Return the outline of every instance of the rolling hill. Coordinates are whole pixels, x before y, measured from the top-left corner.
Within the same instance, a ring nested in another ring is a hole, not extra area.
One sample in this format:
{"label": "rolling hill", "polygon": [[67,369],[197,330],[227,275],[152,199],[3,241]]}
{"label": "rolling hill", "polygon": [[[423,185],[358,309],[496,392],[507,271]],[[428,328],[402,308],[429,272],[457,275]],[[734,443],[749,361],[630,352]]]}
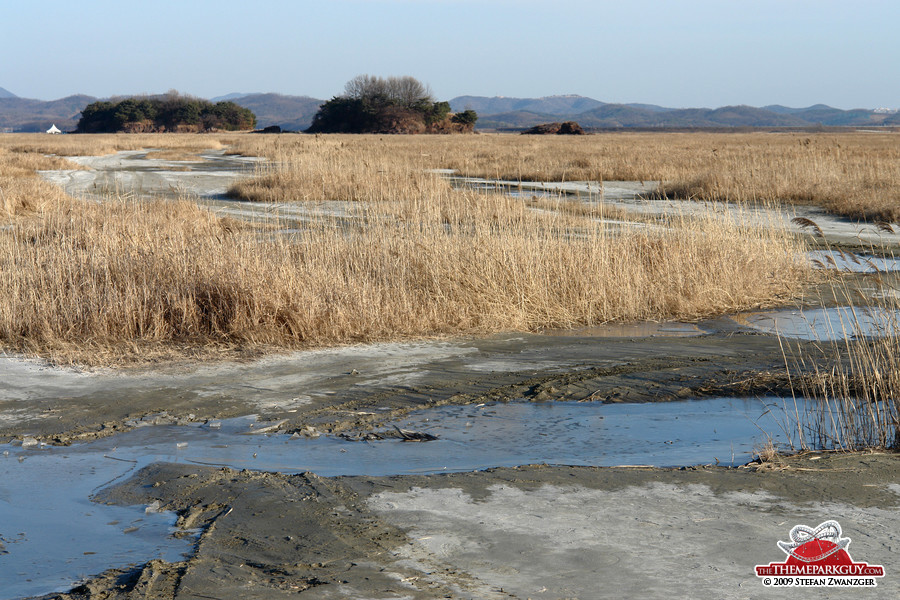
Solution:
{"label": "rolling hill", "polygon": [[[479,113],[478,129],[524,129],[542,123],[557,121],[576,121],[583,127],[601,129],[636,128],[708,128],[751,127],[882,126],[896,125],[900,119],[900,113],[880,113],[866,109],[843,110],[820,104],[804,108],[793,108],[775,105],[760,108],[743,105],[714,108],[670,108],[645,104],[616,104],[593,101],[596,105],[585,110],[562,111],[565,105],[557,102],[546,102],[547,98],[531,99],[503,98],[490,98],[464,96],[451,100],[451,107],[470,106]],[[580,106],[589,105],[588,98],[578,97]],[[499,112],[491,112],[496,109],[506,109]]]}
{"label": "rolling hill", "polygon": [[[64,131],[72,131],[76,128],[82,108],[99,99],[85,95],[74,95],[62,99],[50,101],[0,96],[0,130],[23,132],[39,132],[47,130],[52,123]],[[230,94],[219,99],[228,99],[255,112],[259,128],[276,125],[288,130],[302,130],[308,128],[316,112],[323,101],[305,96],[289,96],[270,93],[268,94]]]}
{"label": "rolling hill", "polygon": [[274,93],[266,93],[262,94],[230,94],[224,97],[239,105],[252,110],[257,117],[257,127],[262,128],[278,124],[283,130],[299,131],[307,129],[311,124],[313,118],[319,107],[324,101],[306,96],[291,96]]}
{"label": "rolling hill", "polygon": [[539,98],[525,98],[461,96],[449,100],[452,111],[459,112],[468,109],[474,110],[480,115],[493,115],[520,111],[543,114],[562,115],[580,113],[603,105],[605,103],[589,98],[576,95],[558,95]]}
{"label": "rolling hill", "polygon": [[[632,103],[628,104],[608,103],[578,95],[558,95],[535,98],[460,96],[450,100],[451,109],[456,112],[471,108],[480,115],[476,127],[482,130],[522,130],[545,122],[575,121],[583,127],[597,129],[650,128],[802,127],[879,126],[900,126],[900,113],[864,109],[842,110],[819,103],[802,109],[773,104],[759,108],[744,105],[715,108],[670,108],[648,104]],[[17,97],[0,87],[0,130],[15,131],[45,131],[53,122],[64,131],[74,130],[83,107],[97,99],[87,95],[76,95],[48,102]],[[259,128],[276,125],[286,130],[299,131],[307,129],[323,101],[306,96],[293,96],[274,93],[231,93],[211,100],[230,100],[255,112]]]}
{"label": "rolling hill", "polygon": [[10,129],[14,131],[29,132],[35,132],[44,131],[54,124],[63,131],[75,130],[81,111],[85,106],[98,99],[84,95],[74,95],[52,101],[46,101],[13,97],[0,98],[0,129]]}

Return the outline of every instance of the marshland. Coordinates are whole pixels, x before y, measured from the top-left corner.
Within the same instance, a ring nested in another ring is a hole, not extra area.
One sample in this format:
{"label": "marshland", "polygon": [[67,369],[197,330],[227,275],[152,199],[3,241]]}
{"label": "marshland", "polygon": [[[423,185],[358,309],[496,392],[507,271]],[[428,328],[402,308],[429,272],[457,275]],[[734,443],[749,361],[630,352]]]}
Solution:
{"label": "marshland", "polygon": [[[616,506],[616,493],[651,486],[673,515],[685,487],[725,490],[702,498],[703,510],[726,511],[743,489],[782,494],[792,502],[837,502],[828,487],[892,481],[900,420],[896,278],[891,269],[900,194],[900,150],[896,133],[606,133],[570,138],[489,134],[444,136],[203,134],[0,136],[0,340],[6,352],[0,389],[0,437],[12,442],[7,481],[27,480],[29,461],[94,453],[120,484],[98,492],[105,502],[162,506],[178,514],[180,531],[200,529],[198,548],[179,562],[167,545],[163,560],[106,558],[85,568],[90,590],[109,591],[122,581],[152,580],[150,597],[178,597],[168,588],[218,595],[211,573],[230,568],[229,582],[250,581],[267,593],[292,583],[311,590],[344,577],[362,594],[387,585],[370,563],[458,594],[463,578],[424,576],[437,550],[401,567],[391,553],[415,521],[419,538],[431,526],[418,521],[454,485],[473,498],[500,496],[496,484],[541,503],[534,490],[576,482],[592,491],[559,513],[571,522],[590,505]],[[348,459],[361,447],[403,444],[412,433],[438,431],[438,446],[390,472]],[[256,494],[293,494],[293,486],[351,509],[345,523],[333,522],[309,506],[298,514],[251,499]],[[524,468],[515,465],[540,462],[569,465],[729,465],[727,472],[705,466],[679,480],[671,471]],[[414,474],[499,466],[498,446],[539,447],[535,435],[559,440],[566,449],[516,453],[498,471],[448,476]],[[329,537],[318,550],[278,530],[278,518],[291,513],[304,537],[321,527],[354,540],[349,551]],[[898,520],[888,487],[856,490],[847,506],[880,506],[885,530]],[[212,172],[216,160],[230,169],[207,194],[189,182],[191,174]],[[486,449],[480,462],[440,463],[455,444]],[[260,432],[251,444],[196,435],[223,435]],[[7,538],[0,535],[0,549],[39,563]],[[248,542],[232,556],[219,553],[237,535]],[[167,449],[122,436],[137,430]],[[657,411],[628,407],[652,401],[670,402]],[[721,433],[736,422],[750,426],[750,433]],[[23,595],[50,592],[15,581]],[[345,480],[281,472],[355,475]],[[328,456],[307,459],[304,442]],[[289,449],[272,460],[268,443]],[[467,442],[466,428],[488,441]],[[485,598],[481,582],[466,593]],[[249,469],[233,477],[218,467]],[[566,452],[585,447],[583,462]],[[701,425],[722,418],[712,433]],[[591,443],[610,459],[590,455]]]}

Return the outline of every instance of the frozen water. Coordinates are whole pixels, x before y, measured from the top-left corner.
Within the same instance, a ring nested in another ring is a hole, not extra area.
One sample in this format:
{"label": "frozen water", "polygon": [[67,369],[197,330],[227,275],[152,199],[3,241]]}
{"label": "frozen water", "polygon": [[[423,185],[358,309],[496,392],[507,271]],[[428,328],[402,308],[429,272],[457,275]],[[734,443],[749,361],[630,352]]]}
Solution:
{"label": "frozen water", "polygon": [[738,316],[739,320],[760,331],[789,338],[808,340],[828,341],[897,335],[900,331],[900,311],[880,308],[860,307],[835,307],[837,308],[799,309],[786,309],[756,313],[750,313]]}
{"label": "frozen water", "polygon": [[754,449],[764,446],[770,433],[777,441],[788,441],[781,433],[790,427],[774,415],[783,415],[780,400],[722,399],[639,404],[513,402],[505,404],[449,406],[414,412],[393,425],[438,436],[436,441],[415,443],[392,440],[353,442],[304,429],[301,436],[276,432],[281,423],[257,423],[254,417],[216,421],[203,425],[162,425],[138,427],[129,432],[70,447],[9,446],[0,460],[0,540],[8,553],[0,557],[0,600],[65,590],[81,578],[112,568],[159,558],[174,561],[190,548],[190,540],[175,539],[171,534],[175,518],[154,502],[148,506],[126,507],[92,504],[90,494],[153,462],[164,461],[292,473],[310,470],[324,476],[449,472],[536,463],[579,465],[640,464],[666,466],[718,463],[728,465],[748,462]]}

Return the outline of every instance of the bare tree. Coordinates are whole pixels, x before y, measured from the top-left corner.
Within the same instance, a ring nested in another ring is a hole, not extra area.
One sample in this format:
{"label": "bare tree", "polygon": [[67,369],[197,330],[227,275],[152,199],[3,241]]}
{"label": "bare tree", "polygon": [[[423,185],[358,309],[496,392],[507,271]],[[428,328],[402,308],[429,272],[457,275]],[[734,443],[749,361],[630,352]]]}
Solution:
{"label": "bare tree", "polygon": [[408,76],[383,78],[370,75],[358,75],[346,83],[344,91],[345,97],[377,104],[384,103],[398,105],[410,108],[419,107],[426,103],[433,102],[430,89],[415,78]]}
{"label": "bare tree", "polygon": [[416,107],[421,105],[425,102],[433,103],[432,95],[430,89],[425,85],[416,79],[410,76],[402,77],[389,77],[387,81],[389,99],[395,103],[410,108]]}
{"label": "bare tree", "polygon": [[380,97],[383,98],[388,98],[388,84],[383,78],[369,75],[358,75],[345,84],[345,96],[352,99],[363,100],[374,100]]}

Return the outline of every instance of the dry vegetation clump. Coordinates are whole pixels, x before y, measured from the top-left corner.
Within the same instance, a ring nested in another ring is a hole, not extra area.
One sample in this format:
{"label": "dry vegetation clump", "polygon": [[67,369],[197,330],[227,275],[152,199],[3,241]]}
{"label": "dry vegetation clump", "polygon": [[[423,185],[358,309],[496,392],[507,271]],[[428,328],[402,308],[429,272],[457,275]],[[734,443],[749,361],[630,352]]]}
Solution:
{"label": "dry vegetation clump", "polygon": [[[102,134],[80,135],[12,134],[0,135],[0,148],[15,153],[21,157],[49,155],[66,156],[99,156],[125,150],[163,149],[185,153],[196,153],[211,149],[221,149],[229,145],[235,134],[200,135],[192,134]],[[41,169],[76,168],[71,167],[49,166],[36,168]]]}
{"label": "dry vegetation clump", "polygon": [[[608,181],[621,180],[660,181],[660,193],[677,198],[748,203],[769,202],[816,204],[836,214],[859,219],[893,221],[900,219],[900,146],[897,133],[731,133],[607,133],[571,138],[488,135],[456,137],[434,140],[417,138],[365,136],[324,136],[317,140],[298,139],[275,146],[243,136],[236,142],[243,153],[285,157],[294,173],[281,174],[261,186],[274,192],[236,190],[239,195],[262,200],[291,198],[291,194],[280,194],[312,175],[312,180],[328,185],[327,177],[317,176],[314,163],[294,164],[304,153],[312,160],[322,160],[315,149],[339,148],[351,155],[374,153],[390,156],[409,168],[453,168],[463,175],[515,181]],[[377,170],[367,174],[367,181],[377,181]],[[342,167],[339,156],[330,158],[333,166]],[[293,196],[299,200],[308,197],[301,193]]]}
{"label": "dry vegetation clump", "polygon": [[67,201],[65,194],[60,188],[34,177],[20,177],[10,176],[3,173],[0,177],[0,226],[5,225],[14,217],[43,212],[51,207],[55,207]]}
{"label": "dry vegetation clump", "polygon": [[67,206],[0,233],[0,290],[0,339],[16,350],[90,362],[105,353],[125,354],[165,345],[273,346],[291,348],[467,332],[474,333],[570,326],[616,320],[691,318],[768,303],[789,292],[803,279],[790,243],[769,233],[720,222],[674,224],[677,230],[613,235],[586,219],[537,214],[498,196],[461,193],[455,206],[399,207],[418,219],[385,220],[374,216],[355,229],[328,219],[310,225],[296,240],[284,237],[264,242],[255,230],[234,231],[191,203],[109,203]]}
{"label": "dry vegetation clump", "polygon": [[813,402],[806,415],[802,415],[801,424],[805,434],[804,442],[810,447],[849,450],[869,448],[900,449],[900,370],[897,365],[900,360],[900,345],[894,334],[887,340],[869,340],[852,342],[828,370],[814,364],[809,372],[797,380],[798,393]]}
{"label": "dry vegetation clump", "polygon": [[[313,183],[295,180],[311,198],[356,198],[350,219],[324,216],[300,223],[299,234],[272,235],[272,227],[236,226],[189,202],[78,201],[65,197],[46,202],[42,211],[13,217],[9,227],[0,229],[0,339],[7,348],[70,362],[99,363],[197,348],[293,348],[450,334],[521,330],[644,319],[693,318],[774,303],[797,291],[809,273],[795,258],[801,247],[773,230],[742,225],[711,215],[702,220],[680,219],[628,231],[606,227],[591,211],[533,210],[520,198],[455,189],[441,177],[421,172],[427,158],[420,145],[406,151],[409,167],[377,145],[352,161],[340,139],[298,138],[304,146],[287,150],[315,166]],[[328,196],[329,176],[342,183],[345,196]],[[335,167],[360,164],[359,170],[333,175]]]}
{"label": "dry vegetation clump", "polygon": [[0,146],[0,226],[14,216],[40,212],[50,202],[61,202],[65,194],[59,188],[41,180],[36,175],[35,171],[42,169],[78,169],[77,165],[56,157],[49,157],[37,154],[29,154],[10,151]]}
{"label": "dry vegetation clump", "polygon": [[849,340],[824,344],[815,351],[796,352],[788,357],[800,374],[794,379],[794,386],[798,395],[808,399],[807,412],[797,415],[798,425],[804,447],[846,450],[857,450],[867,448],[900,449],[900,336],[896,313],[881,315],[885,325],[891,329],[885,337]]}
{"label": "dry vegetation clump", "polygon": [[40,218],[20,219],[15,227],[0,231],[0,277],[4,294],[0,310],[0,336],[9,348],[64,360],[74,358],[89,362],[106,358],[103,354],[126,354],[153,343],[176,342],[206,344],[219,342],[222,322],[229,322],[232,329],[241,329],[240,318],[219,294],[240,293],[241,272],[234,263],[224,268],[217,249],[226,246],[230,231],[209,213],[191,202],[139,204],[118,202],[98,203],[67,201],[43,212]]}
{"label": "dry vegetation clump", "polygon": [[757,202],[769,199],[784,203],[819,205],[832,213],[856,219],[893,222],[900,219],[900,147],[896,133],[861,134],[767,134],[768,139],[752,139],[766,134],[747,134],[747,139],[728,139],[721,143],[713,142],[705,157],[699,153],[704,164],[692,176],[685,173],[663,182],[661,192],[672,197],[739,202]]}
{"label": "dry vegetation clump", "polygon": [[806,414],[798,415],[798,423],[805,447],[847,450],[874,448],[900,450],[900,301],[895,274],[877,273],[870,279],[882,289],[872,298],[861,297],[850,288],[837,284],[836,297],[857,299],[846,309],[838,313],[838,324],[827,334],[832,341],[821,341],[812,346],[786,346],[786,362],[798,373],[792,385],[798,395],[810,400]]}
{"label": "dry vegetation clump", "polygon": [[411,195],[427,195],[432,187],[445,185],[436,175],[427,172],[434,164],[427,150],[431,145],[427,143],[416,143],[412,138],[392,136],[319,135],[270,138],[246,136],[237,140],[230,152],[269,158],[270,163],[261,167],[262,171],[258,177],[237,182],[228,193],[234,197],[252,201],[271,202],[310,201],[361,201],[372,202],[387,201]]}

